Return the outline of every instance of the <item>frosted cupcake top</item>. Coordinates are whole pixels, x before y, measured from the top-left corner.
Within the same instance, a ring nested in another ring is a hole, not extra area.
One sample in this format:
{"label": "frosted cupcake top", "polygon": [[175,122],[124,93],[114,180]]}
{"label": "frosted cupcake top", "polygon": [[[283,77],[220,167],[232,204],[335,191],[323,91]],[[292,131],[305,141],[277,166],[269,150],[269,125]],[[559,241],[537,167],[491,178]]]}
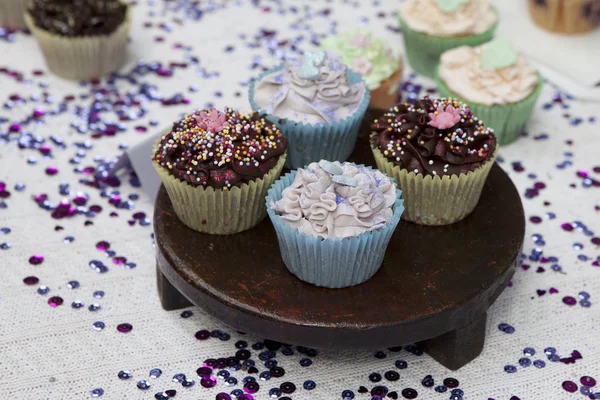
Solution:
{"label": "frosted cupcake top", "polygon": [[381,228],[392,220],[393,214],[392,206],[396,203],[396,188],[393,182],[379,171],[350,163],[330,162],[322,160],[318,163],[312,163],[305,169],[299,169],[292,185],[283,190],[281,199],[270,205],[287,223],[304,234],[318,236],[327,239],[354,237],[366,232]]}
{"label": "frosted cupcake top", "polygon": [[292,59],[286,62],[281,69],[264,76],[255,86],[254,101],[263,111],[280,118],[308,124],[326,124],[345,119],[356,111],[364,98],[366,89],[365,82],[351,84],[348,80],[348,69],[339,56],[322,51],[320,52],[306,52],[301,59]]}
{"label": "frosted cupcake top", "polygon": [[440,37],[454,37],[481,34],[491,28],[497,22],[497,16],[488,0],[406,0],[400,7],[400,16],[410,28],[418,32]]}
{"label": "frosted cupcake top", "polygon": [[438,74],[443,83],[456,95],[466,101],[489,106],[511,104],[523,100],[533,93],[539,84],[539,79],[536,69],[529,65],[524,56],[515,52],[507,41],[498,39],[477,47],[464,46],[447,51],[442,54]]}
{"label": "frosted cupcake top", "polygon": [[102,35],[108,35],[115,31],[125,20],[128,6],[120,0],[106,0],[102,1],[94,0],[33,0],[29,5],[28,11],[36,26],[47,31],[57,35],[71,37]]}
{"label": "frosted cupcake top", "polygon": [[229,108],[221,112],[213,108],[194,112],[174,122],[169,132],[161,136],[153,156],[153,161],[177,178],[193,186],[211,187],[225,190],[264,176],[277,162],[287,148],[287,140],[281,133],[277,127],[255,112],[250,114],[244,114]]}
{"label": "frosted cupcake top", "polygon": [[440,176],[465,174],[478,168],[491,159],[496,149],[496,140],[492,129],[486,127],[471,111],[467,105],[454,99],[440,99],[432,100],[427,97],[412,104],[405,103],[397,105],[375,121],[373,125],[372,146],[380,151],[393,164],[417,174]]}
{"label": "frosted cupcake top", "polygon": [[371,33],[362,29],[359,29],[350,31],[343,35],[333,36],[326,38],[321,44],[323,49],[340,54],[345,64],[351,67],[352,70],[362,76],[370,90],[374,90],[378,88],[382,82],[394,74],[401,66],[401,60],[399,55],[394,53],[390,47],[384,43],[381,39],[372,37]]}

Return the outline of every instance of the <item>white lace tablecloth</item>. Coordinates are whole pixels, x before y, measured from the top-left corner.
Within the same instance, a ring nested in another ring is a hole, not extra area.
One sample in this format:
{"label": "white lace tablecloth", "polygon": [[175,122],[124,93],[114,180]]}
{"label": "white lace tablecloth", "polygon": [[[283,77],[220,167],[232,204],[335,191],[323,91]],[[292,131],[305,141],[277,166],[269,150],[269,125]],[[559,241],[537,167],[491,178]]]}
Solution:
{"label": "white lace tablecloth", "polygon": [[[156,294],[155,267],[151,220],[153,205],[127,172],[119,174],[120,185],[101,189],[85,184],[127,145],[132,146],[158,132],[184,112],[210,104],[249,109],[246,93],[248,79],[275,63],[283,48],[309,49],[324,34],[362,24],[400,46],[401,38],[393,14],[397,1],[226,1],[222,3],[140,0],[136,6],[130,46],[130,61],[113,85],[104,80],[95,86],[63,81],[47,73],[33,37],[20,33],[0,35],[0,180],[6,184],[0,195],[0,392],[5,399],[85,399],[102,393],[101,399],[152,399],[156,393],[175,388],[177,399],[214,399],[216,394],[243,387],[244,370],[229,371],[239,384],[228,387],[220,378],[213,389],[202,388],[195,371],[206,359],[232,356],[240,339],[252,344],[262,339],[236,333],[194,306],[190,318],[181,318],[181,311],[163,312]],[[464,399],[577,399],[585,396],[564,391],[562,382],[571,381],[581,388],[580,377],[591,376],[600,381],[600,269],[598,265],[600,233],[600,164],[599,105],[571,99],[547,83],[529,125],[527,137],[500,150],[500,165],[509,173],[523,197],[527,223],[523,268],[519,268],[511,284],[489,311],[486,344],[481,356],[457,372],[448,371],[427,356],[382,349],[382,353],[363,351],[320,351],[315,355],[277,353],[275,359],[285,370],[285,376],[262,381],[254,399],[269,399],[269,390],[289,381],[296,385],[292,399],[341,399],[343,390],[352,390],[358,400],[372,398],[358,389],[383,385],[400,396],[405,387],[417,390],[419,399],[449,399],[452,392],[439,393],[420,384],[430,374],[439,386],[448,376],[459,380]],[[431,82],[414,76],[404,85],[405,95],[432,87]],[[231,338],[196,340],[195,333],[201,329],[226,331]],[[543,360],[544,368],[519,365],[527,346],[536,349],[530,361]],[[371,382],[370,374],[399,371],[400,380]],[[182,372],[196,385],[186,388],[170,378]],[[43,204],[59,205],[62,200],[79,210],[67,217],[69,205],[44,210]],[[249,347],[259,372],[267,370],[257,351]],[[103,122],[120,124],[123,130],[107,128],[93,121],[96,115]],[[550,361],[543,349],[554,347],[561,361]],[[145,74],[142,67],[131,72],[139,59],[155,69]],[[133,377],[127,381],[117,378],[120,370],[130,370]],[[146,392],[137,388],[136,382],[147,379],[151,386]],[[514,327],[512,335],[497,328],[502,322]],[[149,370],[160,367],[163,376],[150,379]],[[116,327],[127,322],[134,328],[126,334]],[[396,360],[406,360],[408,369],[396,369]],[[304,390],[304,381],[315,381],[315,390]],[[26,286],[25,277],[37,277],[40,282]],[[300,366],[302,358],[311,358],[311,366]],[[516,373],[504,372],[507,365],[516,367]],[[105,296],[96,299],[92,293],[102,290]],[[71,305],[78,300],[85,304],[79,309]],[[102,321],[104,330],[92,327]]]}

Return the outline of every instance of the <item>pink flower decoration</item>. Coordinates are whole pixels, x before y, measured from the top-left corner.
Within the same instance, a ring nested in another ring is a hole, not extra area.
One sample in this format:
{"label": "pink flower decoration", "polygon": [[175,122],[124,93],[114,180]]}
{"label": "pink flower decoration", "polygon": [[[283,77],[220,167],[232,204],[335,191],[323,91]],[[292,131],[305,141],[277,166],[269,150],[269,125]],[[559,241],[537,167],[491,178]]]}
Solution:
{"label": "pink flower decoration", "polygon": [[228,123],[226,121],[226,115],[219,113],[219,111],[214,108],[210,108],[209,112],[201,111],[200,115],[194,115],[194,118],[200,128],[214,133],[218,133],[222,131],[224,127],[228,126]]}
{"label": "pink flower decoration", "polygon": [[362,76],[366,76],[370,73],[372,69],[372,65],[370,61],[365,57],[361,57],[354,59],[352,65],[352,69],[357,73]]}
{"label": "pink flower decoration", "polygon": [[384,46],[385,52],[388,59],[392,60],[396,59],[395,58],[394,54],[391,48],[387,46]]}
{"label": "pink flower decoration", "polygon": [[368,48],[371,44],[372,43],[371,38],[367,35],[359,34],[357,34],[353,36],[351,40],[351,44],[357,47],[364,48]]}
{"label": "pink flower decoration", "polygon": [[461,119],[460,110],[459,108],[455,108],[451,105],[448,105],[445,110],[442,107],[438,107],[437,114],[433,113],[428,113],[431,120],[428,124],[439,129],[447,129],[452,127],[458,123]]}

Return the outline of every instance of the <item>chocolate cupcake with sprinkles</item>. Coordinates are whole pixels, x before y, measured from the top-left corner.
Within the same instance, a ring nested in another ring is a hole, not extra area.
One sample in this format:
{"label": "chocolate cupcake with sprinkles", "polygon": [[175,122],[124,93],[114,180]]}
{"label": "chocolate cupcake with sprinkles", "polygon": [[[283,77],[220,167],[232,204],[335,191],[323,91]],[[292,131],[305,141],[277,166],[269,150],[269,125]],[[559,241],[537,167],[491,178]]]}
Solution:
{"label": "chocolate cupcake with sprinkles", "polygon": [[159,137],[153,151],[153,165],[166,189],[178,217],[187,226],[197,231],[212,234],[234,234],[252,228],[264,219],[266,212],[264,199],[272,183],[278,179],[286,159],[287,140],[276,126],[257,113],[244,114],[227,107],[222,113],[214,108],[196,111],[173,123],[173,127]]}
{"label": "chocolate cupcake with sprinkles", "polygon": [[397,105],[375,121],[372,126],[371,145],[379,170],[393,178],[403,194],[406,210],[402,218],[422,225],[446,225],[462,220],[472,212],[478,203],[485,181],[494,162],[497,152],[497,142],[492,130],[486,127],[471,111],[467,105],[455,99],[447,98],[432,100],[427,97],[412,104],[405,103]]}

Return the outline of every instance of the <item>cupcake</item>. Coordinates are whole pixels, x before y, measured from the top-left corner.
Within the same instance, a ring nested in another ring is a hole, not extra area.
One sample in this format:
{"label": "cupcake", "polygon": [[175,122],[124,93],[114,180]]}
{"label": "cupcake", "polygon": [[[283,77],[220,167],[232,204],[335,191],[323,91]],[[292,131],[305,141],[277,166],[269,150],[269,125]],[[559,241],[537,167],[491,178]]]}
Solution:
{"label": "cupcake", "polygon": [[289,270],[300,279],[318,286],[337,288],[358,285],[373,276],[381,266],[387,246],[404,210],[401,194],[391,179],[376,170],[358,164],[322,161],[315,163],[310,163],[307,168],[289,173],[276,182],[269,191],[266,200],[269,216],[275,228],[283,261]]}
{"label": "cupcake", "polygon": [[380,39],[374,37],[366,30],[353,30],[344,35],[327,37],[321,44],[323,49],[340,54],[345,64],[351,67],[353,71],[361,75],[370,91],[370,107],[378,109],[388,109],[398,103],[398,92],[403,70],[403,65],[401,57],[393,52],[391,48]]}
{"label": "cupcake", "polygon": [[360,75],[348,69],[339,56],[322,51],[305,53],[301,59],[292,59],[281,65],[265,72],[250,84],[249,100],[253,109],[266,112],[269,120],[276,123],[289,141],[287,167],[291,169],[302,167],[321,159],[346,160],[351,154],[355,145],[361,121],[369,103],[369,92]]}
{"label": "cupcake", "polygon": [[399,104],[374,122],[372,129],[371,144],[378,169],[394,179],[398,186],[402,190],[406,209],[403,218],[419,224],[428,225],[446,225],[462,220],[472,212],[478,203],[485,181],[493,164],[497,151],[496,139],[491,129],[487,128],[472,113],[468,106],[453,99],[432,100],[426,97],[412,105],[407,103]]}
{"label": "cupcake", "polygon": [[488,0],[406,0],[400,7],[399,18],[404,38],[406,55],[412,68],[418,73],[433,78],[441,54],[450,49],[464,45],[475,46],[491,40],[497,24],[497,15]]}
{"label": "cupcake", "polygon": [[49,69],[55,74],[66,79],[81,80],[101,77],[120,68],[125,63],[127,38],[131,19],[129,6],[119,0],[33,0],[25,15],[25,21],[37,40]]}
{"label": "cupcake", "polygon": [[600,26],[600,0],[529,0],[529,8],[532,18],[537,25],[547,30],[554,32],[570,34],[576,34],[588,32]]}
{"label": "cupcake", "polygon": [[450,50],[442,54],[436,77],[439,92],[442,97],[457,98],[467,103],[472,112],[488,127],[492,129],[500,145],[508,144],[519,138],[532,114],[543,85],[543,81],[535,68],[529,65],[525,57],[515,52],[505,39],[497,39],[477,47],[464,46]]}
{"label": "cupcake", "polygon": [[256,113],[244,114],[230,109],[220,112],[214,109],[207,109],[190,114],[173,123],[172,128],[160,136],[153,151],[153,165],[166,189],[177,216],[185,225],[197,231],[212,234],[233,234],[252,228],[266,217],[264,199],[270,186],[279,176],[286,158],[287,139],[281,135],[278,127]]}
{"label": "cupcake", "polygon": [[26,27],[24,16],[29,0],[0,0],[0,27],[5,27],[11,29],[22,29]]}

